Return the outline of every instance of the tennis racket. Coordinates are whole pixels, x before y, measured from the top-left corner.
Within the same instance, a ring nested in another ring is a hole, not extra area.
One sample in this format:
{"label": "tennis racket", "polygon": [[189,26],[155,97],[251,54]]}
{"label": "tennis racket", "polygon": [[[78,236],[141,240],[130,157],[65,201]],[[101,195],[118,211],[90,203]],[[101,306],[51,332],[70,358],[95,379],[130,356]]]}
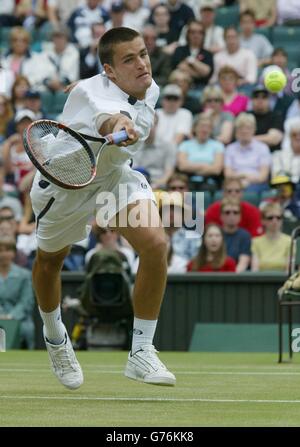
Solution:
{"label": "tennis racket", "polygon": [[[24,132],[23,139],[25,150],[34,165],[48,180],[61,187],[67,189],[80,189],[90,184],[96,176],[97,163],[102,149],[108,145],[113,144],[118,144],[127,140],[128,136],[127,132],[124,130],[101,137],[94,137],[79,133],[68,127],[58,122],[50,120],[39,120],[32,123]],[[95,154],[86,140],[94,142],[99,142],[99,147]]]}

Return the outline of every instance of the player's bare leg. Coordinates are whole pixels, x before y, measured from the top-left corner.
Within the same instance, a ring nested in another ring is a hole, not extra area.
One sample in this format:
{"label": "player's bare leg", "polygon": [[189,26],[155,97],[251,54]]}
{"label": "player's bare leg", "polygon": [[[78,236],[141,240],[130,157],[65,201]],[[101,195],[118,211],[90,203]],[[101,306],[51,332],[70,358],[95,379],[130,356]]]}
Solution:
{"label": "player's bare leg", "polygon": [[[130,378],[148,383],[164,385],[174,385],[176,380],[173,374],[168,371],[158,358],[153,343],[153,339],[165,289],[167,273],[167,243],[165,233],[160,221],[159,213],[155,204],[150,200],[143,200],[128,206],[128,212],[139,206],[141,226],[137,227],[118,227],[119,234],[125,237],[139,255],[139,265],[133,293],[134,323],[132,349],[129,355],[125,375]],[[150,213],[152,226],[147,226]]]}
{"label": "player's bare leg", "polygon": [[60,382],[68,388],[75,389],[79,387],[83,381],[83,375],[79,364],[75,356],[72,346],[61,318],[60,304],[61,298],[61,281],[60,274],[65,256],[69,253],[69,247],[66,247],[59,251],[51,253],[38,249],[36,259],[33,268],[33,284],[36,296],[39,306],[40,313],[44,323],[43,329],[46,346],[49,354],[51,366],[54,373]]}

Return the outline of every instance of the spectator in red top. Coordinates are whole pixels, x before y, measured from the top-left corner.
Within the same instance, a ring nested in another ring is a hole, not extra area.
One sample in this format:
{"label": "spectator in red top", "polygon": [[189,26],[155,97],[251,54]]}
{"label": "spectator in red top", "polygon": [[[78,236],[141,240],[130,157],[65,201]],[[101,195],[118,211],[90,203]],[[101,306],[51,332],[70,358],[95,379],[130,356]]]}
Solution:
{"label": "spectator in red top", "polygon": [[[241,181],[237,178],[231,178],[229,177],[225,179],[223,186],[223,197],[232,197],[240,199],[241,211],[241,219],[239,225],[239,227],[244,229],[248,231],[251,235],[253,237],[261,235],[263,231],[261,220],[260,212],[258,208],[248,202],[242,200],[242,192],[243,190]],[[221,226],[222,225],[221,216],[221,201],[217,201],[208,207],[205,216],[205,224],[215,223]]]}
{"label": "spectator in red top", "polygon": [[190,261],[187,266],[187,272],[235,272],[236,268],[236,263],[231,257],[227,256],[224,236],[220,227],[214,224],[210,224],[205,229],[203,237],[203,242],[197,256]]}

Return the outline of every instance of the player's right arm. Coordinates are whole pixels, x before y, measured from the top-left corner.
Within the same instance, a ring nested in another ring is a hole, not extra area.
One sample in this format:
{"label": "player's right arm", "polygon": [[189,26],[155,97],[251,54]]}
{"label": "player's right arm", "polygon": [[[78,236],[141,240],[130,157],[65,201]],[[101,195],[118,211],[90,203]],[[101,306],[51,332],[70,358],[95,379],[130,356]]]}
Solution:
{"label": "player's right arm", "polygon": [[139,136],[138,132],[134,128],[134,124],[132,120],[125,115],[121,113],[117,113],[112,115],[107,119],[103,122],[99,130],[100,135],[106,135],[111,133],[118,132],[125,129],[128,135],[128,140],[124,142],[120,143],[120,146],[126,146],[134,144],[138,141]]}

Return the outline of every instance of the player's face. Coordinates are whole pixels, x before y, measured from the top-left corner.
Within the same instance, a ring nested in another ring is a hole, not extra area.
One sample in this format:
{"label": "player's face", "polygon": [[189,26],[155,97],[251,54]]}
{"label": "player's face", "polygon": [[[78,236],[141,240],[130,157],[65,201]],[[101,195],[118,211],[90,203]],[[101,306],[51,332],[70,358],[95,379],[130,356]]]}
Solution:
{"label": "player's face", "polygon": [[152,80],[152,74],[151,65],[148,53],[143,40],[140,36],[129,42],[120,43],[114,47],[113,62],[113,66],[108,64],[104,64],[104,68],[108,77],[121,89],[128,94],[140,99],[145,97],[146,90],[150,87]]}

